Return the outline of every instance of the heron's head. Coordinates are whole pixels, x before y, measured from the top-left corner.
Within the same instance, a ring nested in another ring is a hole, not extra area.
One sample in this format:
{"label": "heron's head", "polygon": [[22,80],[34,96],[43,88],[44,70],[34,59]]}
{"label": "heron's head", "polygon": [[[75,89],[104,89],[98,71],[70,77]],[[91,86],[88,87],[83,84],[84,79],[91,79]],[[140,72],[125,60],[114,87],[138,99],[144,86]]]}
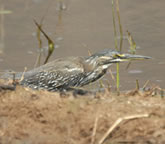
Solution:
{"label": "heron's head", "polygon": [[124,61],[139,60],[150,59],[151,57],[139,55],[129,54],[121,54],[120,52],[113,50],[112,50],[108,49],[110,50],[105,50],[94,54],[87,58],[87,61],[92,64],[96,66],[101,66],[107,68],[112,64],[115,63],[123,62]]}

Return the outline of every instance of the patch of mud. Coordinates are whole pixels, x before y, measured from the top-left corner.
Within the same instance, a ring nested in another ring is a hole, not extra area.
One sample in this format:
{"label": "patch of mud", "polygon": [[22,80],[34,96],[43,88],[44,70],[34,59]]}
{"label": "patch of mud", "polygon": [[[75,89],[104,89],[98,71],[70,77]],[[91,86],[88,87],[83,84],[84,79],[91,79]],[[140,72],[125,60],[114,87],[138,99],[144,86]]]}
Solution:
{"label": "patch of mud", "polygon": [[[138,114],[148,114],[149,117],[140,118],[122,121],[111,133],[105,140],[103,144],[117,144],[121,143],[134,144],[165,144],[165,99],[158,96],[151,96],[148,92],[140,93],[124,93],[119,96],[111,92],[97,93],[94,99],[91,95],[74,97],[71,93],[69,93],[61,97],[59,93],[53,93],[45,91],[36,91],[18,86],[15,91],[0,90],[0,143],[5,144],[35,144],[98,144],[99,142],[107,131],[114,123],[117,119]],[[94,135],[94,127],[96,131]],[[95,122],[97,118],[97,123]]]}

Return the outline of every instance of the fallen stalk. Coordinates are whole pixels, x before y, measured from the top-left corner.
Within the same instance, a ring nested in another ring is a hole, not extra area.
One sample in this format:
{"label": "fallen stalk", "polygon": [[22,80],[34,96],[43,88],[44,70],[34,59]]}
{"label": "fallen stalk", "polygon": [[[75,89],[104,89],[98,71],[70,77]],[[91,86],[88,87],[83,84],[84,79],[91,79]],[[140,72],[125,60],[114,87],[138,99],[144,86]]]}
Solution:
{"label": "fallen stalk", "polygon": [[116,126],[117,128],[121,122],[125,120],[130,120],[140,118],[145,118],[149,117],[149,114],[145,114],[137,115],[139,114],[135,115],[127,116],[120,118],[118,118],[115,122],[107,131],[103,136],[98,143],[99,144],[103,144],[106,139],[114,130],[115,128],[116,130]]}

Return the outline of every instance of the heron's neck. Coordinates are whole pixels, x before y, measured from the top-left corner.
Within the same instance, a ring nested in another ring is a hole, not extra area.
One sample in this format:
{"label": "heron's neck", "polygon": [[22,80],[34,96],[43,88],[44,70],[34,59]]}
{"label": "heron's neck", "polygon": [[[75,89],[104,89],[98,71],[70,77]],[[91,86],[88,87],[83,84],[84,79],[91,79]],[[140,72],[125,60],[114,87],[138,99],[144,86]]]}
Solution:
{"label": "heron's neck", "polygon": [[110,66],[111,64],[112,66],[112,63],[102,64],[100,64],[99,57],[97,56],[91,56],[86,58],[86,63],[89,63],[87,64],[93,67],[93,69],[97,70],[95,69],[104,70],[105,70],[109,68]]}
{"label": "heron's neck", "polygon": [[98,57],[96,56],[90,56],[85,59],[86,63],[87,63],[92,66],[95,67],[98,65]]}

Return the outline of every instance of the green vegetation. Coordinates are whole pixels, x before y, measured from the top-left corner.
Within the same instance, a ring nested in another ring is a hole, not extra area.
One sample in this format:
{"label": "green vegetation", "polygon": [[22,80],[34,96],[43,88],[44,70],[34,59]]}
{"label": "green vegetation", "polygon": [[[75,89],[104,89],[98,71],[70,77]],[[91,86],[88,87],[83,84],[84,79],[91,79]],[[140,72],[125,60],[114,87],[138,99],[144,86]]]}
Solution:
{"label": "green vegetation", "polygon": [[[116,0],[112,0],[112,10],[113,22],[114,32],[115,46],[116,50],[121,52],[122,51],[123,41],[123,30],[121,22],[120,15],[119,2],[120,1]],[[130,52],[131,54],[135,54],[136,52],[136,44],[133,38],[133,37],[129,31],[127,30],[128,37],[127,38],[128,42],[130,46]],[[119,68],[119,63],[117,63],[116,66],[116,85],[117,93],[120,94],[120,88],[119,90],[120,83]],[[116,22],[115,11],[117,15],[117,20],[119,27],[120,38],[120,42],[118,45],[117,32]],[[136,88],[139,89],[139,84],[137,79],[136,82]],[[131,63],[131,61],[130,61],[127,66],[126,69],[128,69]],[[114,5],[114,1],[115,1],[115,7]]]}
{"label": "green vegetation", "polygon": [[[48,48],[49,46],[48,53],[48,54],[44,62],[45,65],[48,61],[48,60],[52,54],[54,50],[54,43],[50,38],[43,30],[41,27],[41,25],[39,25],[34,19],[34,21],[40,32],[42,32],[46,39],[47,39],[48,43]],[[39,47],[40,49],[41,45],[42,40],[41,42],[39,31],[37,36],[39,41]]]}
{"label": "green vegetation", "polygon": [[[116,4],[114,8],[114,0],[112,0],[112,11],[113,19],[114,33],[115,43],[115,47],[117,51],[121,51],[122,50],[123,38],[123,33],[122,26],[120,18],[120,15],[119,4],[118,0],[115,0]],[[117,63],[116,66],[116,86],[117,92],[119,95],[120,91],[119,87],[120,85],[119,67],[119,63]],[[116,24],[115,19],[115,9],[116,11],[118,20],[120,35],[120,47],[118,47],[117,32]]]}

